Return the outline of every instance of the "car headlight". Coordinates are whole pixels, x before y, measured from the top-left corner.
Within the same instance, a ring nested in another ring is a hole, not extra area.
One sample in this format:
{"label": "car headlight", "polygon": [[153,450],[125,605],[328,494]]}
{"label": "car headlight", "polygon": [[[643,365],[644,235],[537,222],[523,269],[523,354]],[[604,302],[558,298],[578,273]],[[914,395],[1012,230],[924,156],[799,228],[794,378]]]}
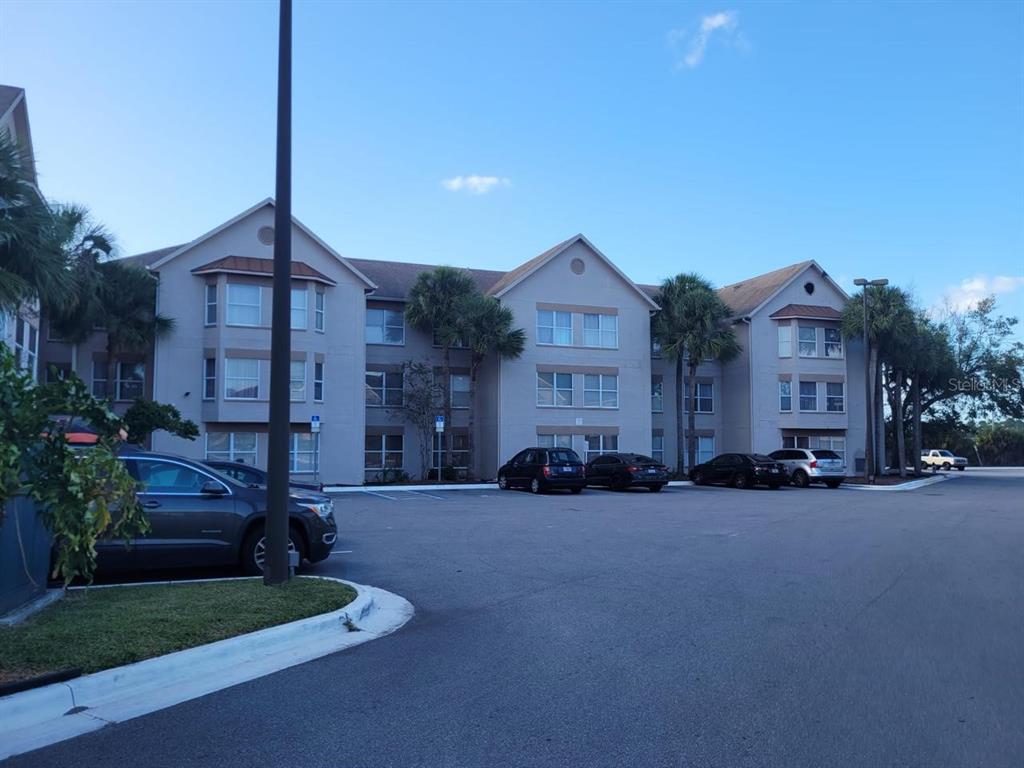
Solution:
{"label": "car headlight", "polygon": [[320,517],[325,519],[330,517],[333,512],[333,501],[328,501],[321,503],[312,503],[300,502],[298,505],[313,512]]}

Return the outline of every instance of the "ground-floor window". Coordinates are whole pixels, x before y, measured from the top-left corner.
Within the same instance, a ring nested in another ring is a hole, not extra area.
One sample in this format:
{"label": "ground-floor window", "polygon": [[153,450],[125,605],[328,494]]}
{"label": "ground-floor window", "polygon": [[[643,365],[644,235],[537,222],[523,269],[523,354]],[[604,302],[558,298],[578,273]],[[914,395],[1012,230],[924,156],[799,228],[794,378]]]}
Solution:
{"label": "ground-floor window", "polygon": [[468,467],[469,459],[468,432],[459,432],[439,434],[435,432],[433,437],[432,456],[432,468],[436,470],[444,466],[446,443],[449,436],[452,442],[451,465],[454,470],[464,470]]}
{"label": "ground-floor window", "polygon": [[845,436],[791,435],[782,438],[783,448],[793,448],[813,450],[819,449],[835,451],[846,464],[846,440]]}
{"label": "ground-floor window", "polygon": [[586,448],[584,460],[589,462],[594,457],[610,452],[614,452],[618,450],[618,436],[614,434],[597,434],[584,436]]}
{"label": "ground-floor window", "polygon": [[651,457],[657,462],[664,463],[664,434],[652,434],[652,440]]}
{"label": "ground-floor window", "polygon": [[257,463],[257,434],[253,432],[208,432],[206,436],[206,460],[218,460],[237,461],[252,465]]}
{"label": "ground-floor window", "polygon": [[696,459],[698,464],[706,463],[712,459],[715,455],[715,442],[713,436],[699,436],[697,439],[697,455]]}
{"label": "ground-floor window", "polygon": [[538,438],[537,447],[544,448],[563,448],[572,449],[572,434],[549,434],[538,434]]}
{"label": "ground-floor window", "polygon": [[385,472],[396,472],[401,471],[404,465],[404,439],[402,434],[381,434],[369,433],[365,435],[364,458],[364,468],[367,479],[378,478]]}
{"label": "ground-floor window", "polygon": [[292,433],[290,437],[289,458],[290,464],[289,473],[314,473],[318,471],[319,433],[310,433]]}

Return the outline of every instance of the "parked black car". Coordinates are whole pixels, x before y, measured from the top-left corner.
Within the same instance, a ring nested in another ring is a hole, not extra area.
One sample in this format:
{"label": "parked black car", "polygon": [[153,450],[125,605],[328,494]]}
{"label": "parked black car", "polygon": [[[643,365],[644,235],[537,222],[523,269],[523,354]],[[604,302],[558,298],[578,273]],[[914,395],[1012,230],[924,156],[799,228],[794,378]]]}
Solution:
{"label": "parked black car", "polygon": [[503,491],[515,487],[527,487],[534,493],[540,493],[551,489],[566,488],[575,494],[580,493],[586,484],[585,466],[578,456],[573,450],[564,448],[530,448],[520,452],[498,470],[498,485]]}
{"label": "parked black car", "polygon": [[728,484],[740,489],[752,487],[758,484],[766,485],[774,491],[784,483],[789,482],[785,466],[768,456],[757,454],[726,453],[717,456],[708,462],[695,466],[690,473],[691,480],[697,485],[716,484]]}
{"label": "parked black car", "polygon": [[[219,460],[203,462],[208,466],[213,468],[247,485],[266,487],[268,475],[266,471],[252,465],[237,461]],[[294,489],[303,489],[322,493],[323,487],[322,483],[318,483],[289,480],[289,486]]]}
{"label": "parked black car", "polygon": [[669,479],[668,468],[650,457],[639,454],[614,452],[598,456],[588,462],[586,466],[587,484],[591,486],[606,486],[614,490],[622,490],[634,486],[647,488],[654,492],[659,492]]}
{"label": "parked black car", "polygon": [[[264,523],[267,506],[265,489],[246,485],[201,463],[177,456],[126,447],[119,450],[119,456],[139,485],[138,498],[149,519],[151,530],[126,548],[124,540],[104,539],[97,543],[98,566],[104,570],[188,567],[239,564],[247,574],[261,574],[265,548]],[[316,500],[305,500],[294,495],[289,500],[289,548],[298,552],[300,561],[319,562],[329,555],[337,536],[332,500],[324,496]]]}

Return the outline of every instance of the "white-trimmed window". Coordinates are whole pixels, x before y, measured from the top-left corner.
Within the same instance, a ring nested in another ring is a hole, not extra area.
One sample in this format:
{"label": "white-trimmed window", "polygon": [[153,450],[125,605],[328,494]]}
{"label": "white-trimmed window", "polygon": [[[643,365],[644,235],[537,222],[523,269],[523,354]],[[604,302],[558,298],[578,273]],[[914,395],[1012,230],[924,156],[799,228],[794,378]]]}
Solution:
{"label": "white-trimmed window", "polygon": [[792,412],[792,382],[787,380],[788,381],[779,381],[779,410],[782,412]]}
{"label": "white-trimmed window", "polygon": [[317,286],[315,290],[315,330],[321,332],[325,332],[325,291],[323,287]]}
{"label": "white-trimmed window", "polygon": [[254,466],[257,462],[257,449],[258,441],[256,432],[207,432],[206,437],[206,460],[239,461]]}
{"label": "white-trimmed window", "polygon": [[365,341],[369,344],[404,345],[405,335],[404,314],[400,311],[376,308],[367,308]]}
{"label": "white-trimmed window", "polygon": [[261,322],[261,289],[259,285],[240,283],[227,283],[227,325],[259,326]]}
{"label": "white-trimmed window", "polygon": [[713,405],[714,399],[714,388],[712,382],[697,382],[696,389],[696,413],[713,413],[714,409]]}
{"label": "white-trimmed window", "polygon": [[613,374],[584,374],[584,407],[603,408],[618,408],[618,376]]}
{"label": "white-trimmed window", "polygon": [[306,362],[303,360],[291,360],[289,370],[289,392],[291,401],[304,401],[306,398]]}
{"label": "white-trimmed window", "polygon": [[45,377],[46,383],[50,383],[67,380],[71,373],[71,367],[70,363],[51,363],[46,366]]}
{"label": "white-trimmed window", "polygon": [[554,433],[552,434],[538,434],[537,439],[537,447],[544,448],[559,448],[572,449],[573,445],[572,434],[562,434]]}
{"label": "white-trimmed window", "polygon": [[778,325],[778,357],[792,357],[792,325],[787,323]]}
{"label": "white-trimmed window", "polygon": [[826,410],[829,412],[835,412],[840,413],[845,411],[845,387],[843,382],[826,382]]}
{"label": "white-trimmed window", "polygon": [[92,384],[91,388],[93,396],[99,399],[104,399],[107,397],[108,371],[107,362],[94,359],[92,365]]}
{"label": "white-trimmed window", "polygon": [[366,371],[365,377],[366,385],[365,390],[366,406],[371,407],[402,407],[404,400],[403,375],[401,371]]}
{"label": "white-trimmed window", "polygon": [[434,433],[432,449],[432,470],[437,470],[445,467],[445,453],[447,440],[450,436],[452,441],[451,462],[451,468],[458,470],[467,468],[469,460],[468,433],[463,431],[451,433]]}
{"label": "white-trimmed window", "polygon": [[289,472],[294,474],[313,473],[318,471],[319,433],[297,432],[290,435],[289,459]]}
{"label": "white-trimmed window", "polygon": [[584,460],[588,462],[595,457],[610,452],[614,452],[618,450],[618,436],[614,434],[603,434],[585,435],[585,443],[586,447]]}
{"label": "white-trimmed window", "polygon": [[212,326],[217,324],[217,283],[209,283],[205,285],[205,326]]}
{"label": "white-trimmed window", "polygon": [[697,454],[696,459],[698,464],[702,464],[711,460],[715,455],[714,436],[697,436]]}
{"label": "white-trimmed window", "polygon": [[655,433],[656,434],[652,434],[652,441],[651,458],[660,463],[664,464],[664,435]]}
{"label": "white-trimmed window", "polygon": [[324,362],[314,362],[314,396],[313,398],[315,402],[322,402],[324,398]]}
{"label": "white-trimmed window", "polygon": [[306,330],[308,326],[308,297],[309,293],[306,288],[292,288],[290,292],[290,328],[293,330]]}
{"label": "white-trimmed window", "polygon": [[651,407],[652,413],[662,413],[664,409],[663,380],[662,376],[652,376],[652,390]]}
{"label": "white-trimmed window", "polygon": [[203,400],[213,400],[216,396],[216,359],[212,357],[204,359]]}
{"label": "white-trimmed window", "polygon": [[401,470],[404,465],[403,455],[404,451],[404,442],[402,434],[385,434],[367,433],[365,437],[364,454],[364,468],[367,475],[371,477],[380,473],[384,470]]}
{"label": "white-trimmed window", "polygon": [[470,378],[468,374],[451,374],[450,383],[450,388],[451,406],[454,408],[468,408],[470,405]]}
{"label": "white-trimmed window", "polygon": [[608,315],[592,313],[583,313],[583,324],[584,346],[608,348],[618,348],[618,317],[614,315]]}
{"label": "white-trimmed window", "polygon": [[573,406],[573,377],[571,373],[537,372],[537,405],[544,406],[569,407]]}
{"label": "white-trimmed window", "polygon": [[799,384],[799,401],[800,411],[818,411],[817,400],[817,381],[801,381]]}
{"label": "white-trimmed window", "polygon": [[145,372],[145,364],[140,362],[133,363],[119,362],[116,368],[116,400],[123,401],[128,401],[142,398],[144,394]]}
{"label": "white-trimmed window", "polygon": [[662,355],[662,348],[660,342],[656,340],[652,339],[651,342],[651,358],[660,358]]}
{"label": "white-trimmed window", "polygon": [[843,358],[843,346],[841,333],[838,328],[824,328],[824,350],[826,358]]}
{"label": "white-trimmed window", "polygon": [[815,327],[803,326],[798,326],[799,354],[800,357],[817,357],[817,330]]}
{"label": "white-trimmed window", "polygon": [[572,346],[572,312],[549,310],[537,310],[537,344]]}
{"label": "white-trimmed window", "polygon": [[239,358],[226,358],[224,375],[225,391],[224,398],[231,400],[255,400],[260,398],[260,387],[261,361],[257,359]]}
{"label": "white-trimmed window", "polygon": [[38,334],[38,329],[22,317],[18,317],[15,324],[14,352],[16,365],[23,371],[29,374],[33,381],[37,381]]}

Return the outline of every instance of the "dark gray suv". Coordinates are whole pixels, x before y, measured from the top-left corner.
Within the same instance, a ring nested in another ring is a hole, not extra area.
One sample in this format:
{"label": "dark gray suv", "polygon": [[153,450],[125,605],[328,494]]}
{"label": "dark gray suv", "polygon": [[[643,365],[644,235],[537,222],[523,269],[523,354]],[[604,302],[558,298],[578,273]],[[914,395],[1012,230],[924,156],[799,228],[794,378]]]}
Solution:
{"label": "dark gray suv", "polygon": [[[127,549],[123,540],[103,539],[97,546],[99,568],[103,570],[190,567],[238,564],[247,574],[261,574],[265,548],[264,525],[267,505],[265,489],[250,487],[200,463],[176,455],[150,452],[135,448],[124,448],[118,454],[139,485],[138,498],[150,522],[151,531],[143,537],[133,540]],[[319,562],[329,555],[338,535],[332,503],[328,497],[300,500],[294,497],[289,502],[289,549],[299,552],[299,561]]]}

